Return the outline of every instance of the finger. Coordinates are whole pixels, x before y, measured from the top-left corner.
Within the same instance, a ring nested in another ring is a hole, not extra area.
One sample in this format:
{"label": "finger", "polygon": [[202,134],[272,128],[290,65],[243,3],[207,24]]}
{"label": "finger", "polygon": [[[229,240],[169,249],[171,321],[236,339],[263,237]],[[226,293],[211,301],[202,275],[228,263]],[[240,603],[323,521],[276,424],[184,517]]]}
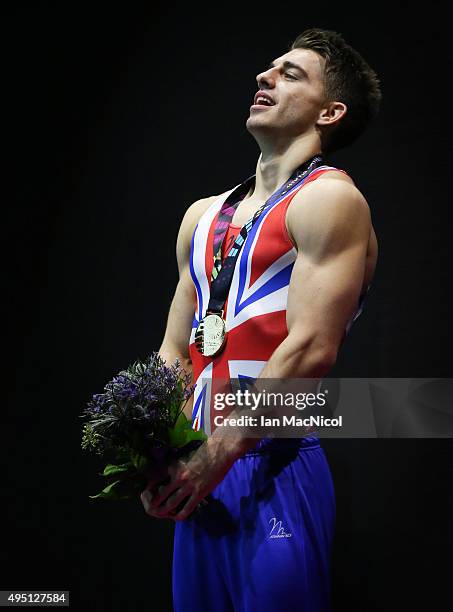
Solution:
{"label": "finger", "polygon": [[163,484],[159,486],[155,486],[151,488],[147,488],[142,492],[147,494],[145,496],[147,503],[150,507],[156,505],[152,502],[155,502],[157,500],[158,496],[163,494],[165,490],[165,485]]}
{"label": "finger", "polygon": [[150,516],[156,518],[172,518],[170,517],[162,516],[151,506],[150,501],[150,493],[147,491],[143,491],[141,494],[141,498],[143,506],[145,510],[145,513]]}
{"label": "finger", "polygon": [[192,494],[189,498],[185,504],[183,508],[176,513],[171,516],[176,521],[184,520],[187,519],[197,506],[200,499],[199,495]]}
{"label": "finger", "polygon": [[162,487],[162,486],[157,489],[156,494],[153,494],[150,503],[151,507],[156,508],[166,501],[169,496],[175,491],[180,488],[181,484],[179,481],[174,481],[169,484]]}
{"label": "finger", "polygon": [[158,494],[159,487],[147,487],[141,491],[140,496],[142,500],[142,502],[145,498],[149,504],[151,503],[152,499],[154,499]]}
{"label": "finger", "polygon": [[186,487],[178,489],[175,493],[168,498],[165,503],[159,506],[156,510],[159,514],[160,517],[166,515],[173,518],[173,514],[180,510],[179,506],[181,506],[182,502],[190,497],[191,493],[190,489]]}
{"label": "finger", "polygon": [[147,514],[150,512],[151,508],[150,502],[151,500],[151,495],[149,491],[145,490],[141,492],[140,496],[142,503],[143,506]]}
{"label": "finger", "polygon": [[170,516],[158,514],[157,512],[150,510],[146,512],[147,515],[153,518],[162,519],[171,519],[172,517]]}
{"label": "finger", "polygon": [[151,503],[154,497],[152,492],[146,489],[145,490],[141,492],[140,497],[145,510],[152,509],[152,503]]}

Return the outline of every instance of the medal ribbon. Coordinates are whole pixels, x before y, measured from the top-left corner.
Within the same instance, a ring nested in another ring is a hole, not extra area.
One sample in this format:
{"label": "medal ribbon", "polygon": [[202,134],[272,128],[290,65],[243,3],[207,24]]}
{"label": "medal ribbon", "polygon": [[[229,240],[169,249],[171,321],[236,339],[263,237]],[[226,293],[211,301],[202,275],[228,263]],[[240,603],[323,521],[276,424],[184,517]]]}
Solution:
{"label": "medal ribbon", "polygon": [[295,170],[287,182],[276,191],[254,214],[241,229],[234,243],[228,252],[222,265],[221,258],[221,246],[229,224],[239,203],[248,192],[251,183],[255,176],[253,175],[247,179],[240,185],[227,197],[220,210],[214,232],[214,262],[211,277],[210,299],[206,313],[221,313],[225,303],[231,283],[238,255],[250,231],[262,213],[284,196],[288,191],[306,179],[310,173],[323,163],[322,157],[316,155],[305,162]]}

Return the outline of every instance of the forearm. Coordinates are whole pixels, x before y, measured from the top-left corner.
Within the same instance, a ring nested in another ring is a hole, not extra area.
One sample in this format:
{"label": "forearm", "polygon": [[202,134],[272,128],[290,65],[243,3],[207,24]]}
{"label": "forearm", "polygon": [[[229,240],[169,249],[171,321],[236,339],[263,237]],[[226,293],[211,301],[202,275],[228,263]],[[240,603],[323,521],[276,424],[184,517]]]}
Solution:
{"label": "forearm", "polygon": [[[309,380],[305,382],[306,391],[314,391],[319,379],[326,375],[333,365],[334,359],[331,352],[311,343],[304,346],[289,337],[279,345],[266,364],[255,383],[256,388],[261,389],[265,383],[267,392],[271,392],[274,386],[278,390],[278,381],[284,379],[298,378],[299,379],[313,379],[312,384]],[[229,428],[228,432],[224,427],[218,426],[206,443],[212,448],[211,453],[222,455],[231,464],[249,450],[255,447],[262,438],[256,436],[248,437],[246,428]],[[238,418],[245,413],[243,408],[236,407],[228,414],[228,418]],[[254,417],[260,418],[263,413],[269,409],[258,406],[253,412]]]}

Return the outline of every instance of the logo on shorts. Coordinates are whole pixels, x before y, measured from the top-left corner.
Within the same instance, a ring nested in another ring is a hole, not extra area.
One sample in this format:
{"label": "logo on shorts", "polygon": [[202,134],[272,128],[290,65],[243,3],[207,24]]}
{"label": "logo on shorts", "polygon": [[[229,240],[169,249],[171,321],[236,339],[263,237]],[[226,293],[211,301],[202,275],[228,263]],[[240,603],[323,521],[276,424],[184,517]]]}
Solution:
{"label": "logo on shorts", "polygon": [[277,521],[276,517],[272,517],[269,521],[269,524],[272,524],[271,530],[268,538],[287,538],[292,537],[292,533],[287,533],[282,526],[282,521]]}

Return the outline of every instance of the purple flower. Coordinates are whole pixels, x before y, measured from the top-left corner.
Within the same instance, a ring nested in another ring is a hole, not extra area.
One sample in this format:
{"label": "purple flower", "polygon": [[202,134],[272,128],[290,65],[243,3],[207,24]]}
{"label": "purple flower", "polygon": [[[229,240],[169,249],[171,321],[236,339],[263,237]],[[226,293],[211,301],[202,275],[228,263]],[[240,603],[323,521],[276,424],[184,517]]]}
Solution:
{"label": "purple flower", "polygon": [[184,402],[191,395],[193,388],[189,387],[191,375],[185,372],[178,362],[168,367],[158,353],[156,351],[143,361],[138,360],[117,375],[105,385],[103,394],[94,394],[84,414],[90,419],[93,429],[101,434],[106,442],[110,442],[113,446],[120,442],[157,438],[173,426],[181,411]]}

